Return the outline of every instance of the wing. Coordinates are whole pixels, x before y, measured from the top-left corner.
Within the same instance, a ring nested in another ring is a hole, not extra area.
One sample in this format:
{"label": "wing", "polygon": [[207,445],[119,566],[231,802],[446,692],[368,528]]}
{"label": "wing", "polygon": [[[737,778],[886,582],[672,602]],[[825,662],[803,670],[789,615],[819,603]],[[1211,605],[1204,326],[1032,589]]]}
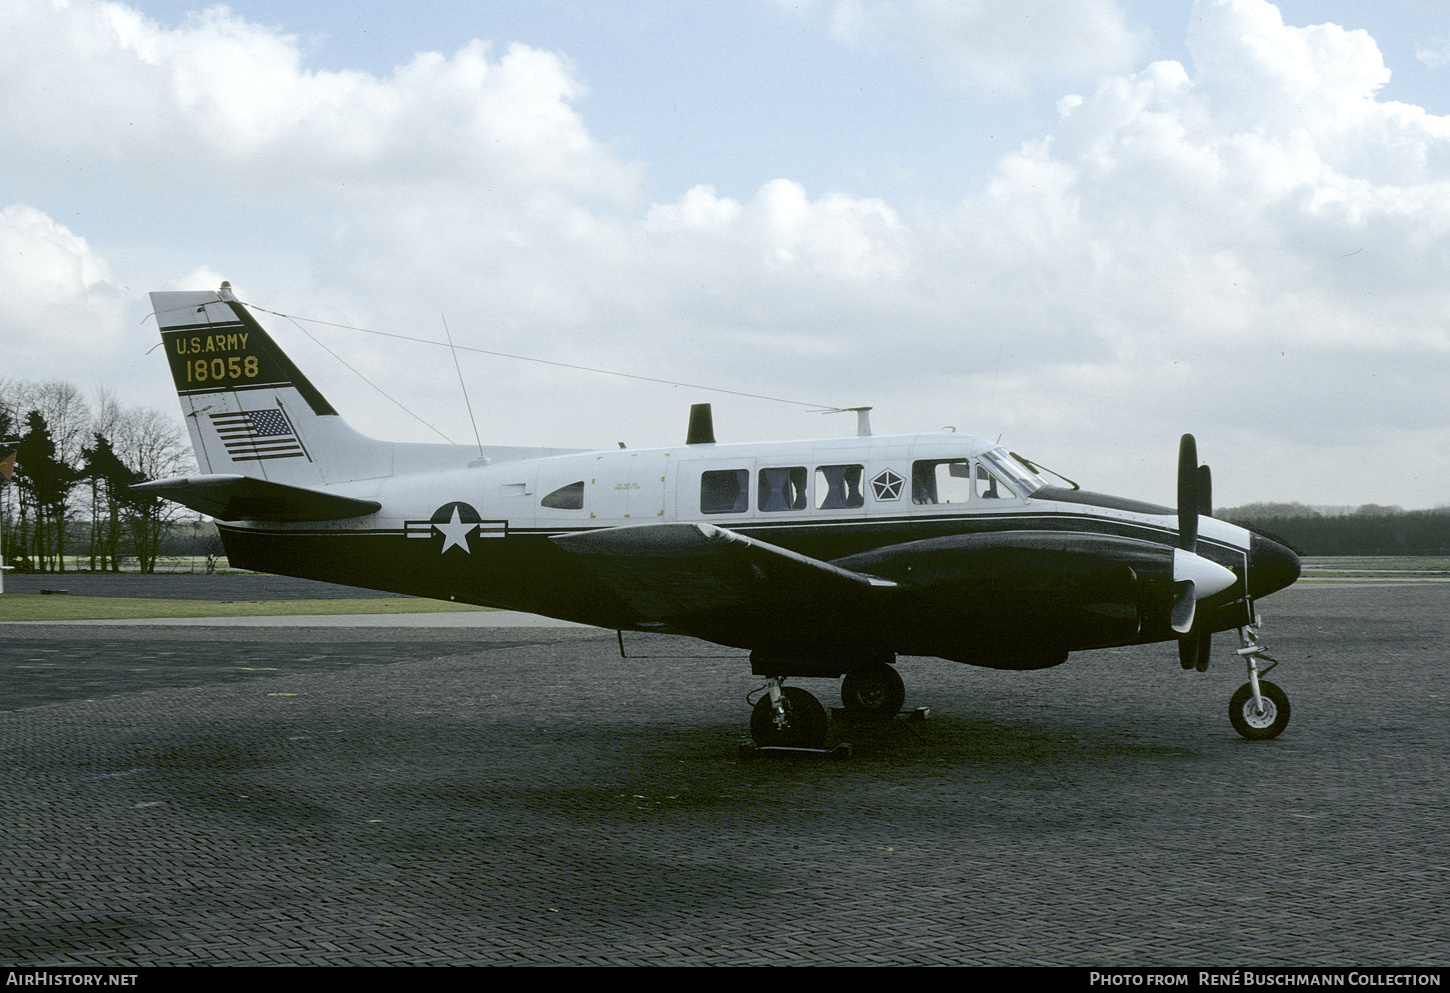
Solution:
{"label": "wing", "polygon": [[217,474],[172,478],[137,484],[130,489],[162,497],[221,520],[260,520],[292,522],[343,520],[376,512],[381,506],[378,502],[349,497],[330,492],[289,485],[233,474]]}
{"label": "wing", "polygon": [[646,626],[663,627],[724,643],[752,647],[771,631],[849,627],[851,617],[860,617],[864,606],[896,584],[890,580],[846,569],[709,524],[673,523],[596,530],[552,537],[553,542],[575,557],[605,585],[629,603],[643,617]]}

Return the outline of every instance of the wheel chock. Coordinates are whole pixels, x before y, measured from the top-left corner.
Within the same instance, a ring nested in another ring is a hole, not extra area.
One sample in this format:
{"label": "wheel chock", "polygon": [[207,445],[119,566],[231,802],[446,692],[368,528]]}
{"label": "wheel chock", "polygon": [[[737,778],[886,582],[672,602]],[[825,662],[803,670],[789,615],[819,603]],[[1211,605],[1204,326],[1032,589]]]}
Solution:
{"label": "wheel chock", "polygon": [[904,710],[897,713],[892,718],[880,719],[854,713],[842,707],[831,707],[830,714],[832,721],[838,721],[856,724],[885,723],[892,719],[900,719],[908,721],[925,721],[930,715],[932,709],[928,706],[922,706],[911,710]]}
{"label": "wheel chock", "polygon": [[741,742],[739,749],[740,759],[750,759],[766,755],[827,758],[839,761],[851,758],[852,750],[850,743],[841,743],[830,749],[822,749],[776,746],[758,746],[751,742]]}

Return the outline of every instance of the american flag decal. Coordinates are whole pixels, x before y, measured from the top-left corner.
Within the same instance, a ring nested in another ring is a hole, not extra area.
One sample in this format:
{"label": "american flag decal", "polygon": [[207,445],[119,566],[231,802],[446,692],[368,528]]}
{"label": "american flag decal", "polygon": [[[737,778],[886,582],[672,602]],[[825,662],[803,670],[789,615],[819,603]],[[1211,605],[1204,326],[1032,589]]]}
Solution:
{"label": "american flag decal", "polygon": [[216,414],[211,415],[213,425],[233,462],[308,457],[281,409],[266,410]]}

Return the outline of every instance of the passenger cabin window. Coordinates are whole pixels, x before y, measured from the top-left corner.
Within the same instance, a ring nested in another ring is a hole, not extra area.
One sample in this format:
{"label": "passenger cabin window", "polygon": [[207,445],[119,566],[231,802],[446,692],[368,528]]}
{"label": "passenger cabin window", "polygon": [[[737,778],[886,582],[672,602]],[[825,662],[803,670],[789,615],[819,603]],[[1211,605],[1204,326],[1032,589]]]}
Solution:
{"label": "passenger cabin window", "polygon": [[759,471],[757,507],[763,512],[804,510],[807,506],[807,473],[804,467],[763,468]]}
{"label": "passenger cabin window", "polygon": [[816,467],[816,509],[841,509],[858,508],[864,505],[864,492],[863,485],[864,467],[860,465],[833,465]]}
{"label": "passenger cabin window", "polygon": [[542,498],[541,504],[543,508],[566,510],[583,510],[585,481],[580,480],[561,487],[551,492]]}
{"label": "passenger cabin window", "polygon": [[703,472],[701,476],[701,512],[709,514],[730,513],[744,513],[748,507],[749,470],[744,469],[732,470],[713,470]]}

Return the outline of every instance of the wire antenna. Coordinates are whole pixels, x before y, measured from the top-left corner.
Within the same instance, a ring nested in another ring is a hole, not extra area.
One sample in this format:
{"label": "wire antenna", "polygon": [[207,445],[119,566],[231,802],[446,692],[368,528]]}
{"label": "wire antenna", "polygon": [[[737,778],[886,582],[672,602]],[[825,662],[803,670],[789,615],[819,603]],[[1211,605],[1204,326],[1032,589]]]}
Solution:
{"label": "wire antenna", "polygon": [[380,394],[413,418],[452,445],[452,440],[435,426],[424,420],[359,371],[356,367],[349,363],[299,323],[298,319],[289,315],[263,310],[290,321],[301,333],[361,379]]}
{"label": "wire antenna", "polygon": [[[619,377],[660,384],[702,390],[730,395],[812,408],[822,412],[837,409],[834,405],[814,403],[647,376],[609,370],[467,346],[459,346],[459,350],[515,360],[531,362],[579,371]],[[300,321],[423,344],[438,346],[445,344],[428,339],[298,316],[275,311],[247,302],[246,306],[253,310],[278,316],[296,323]]]}

